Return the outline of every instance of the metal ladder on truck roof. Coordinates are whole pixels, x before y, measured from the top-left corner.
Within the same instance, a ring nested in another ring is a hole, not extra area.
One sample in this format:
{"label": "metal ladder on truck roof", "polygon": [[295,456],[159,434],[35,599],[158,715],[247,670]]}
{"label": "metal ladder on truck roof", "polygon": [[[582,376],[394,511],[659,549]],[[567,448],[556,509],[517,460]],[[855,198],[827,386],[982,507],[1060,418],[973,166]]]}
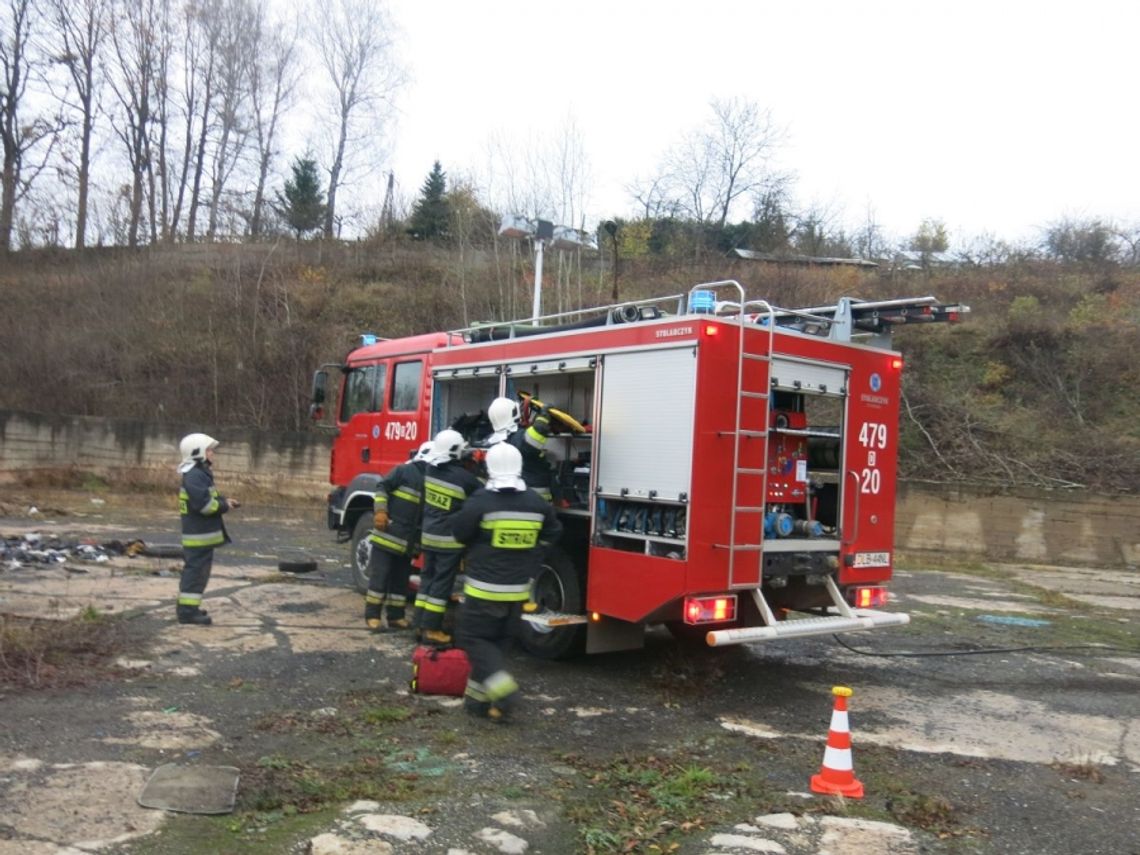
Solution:
{"label": "metal ladder on truck roof", "polygon": [[825,333],[832,341],[849,342],[856,334],[870,335],[879,339],[875,343],[884,347],[889,346],[891,330],[897,326],[914,323],[959,322],[961,316],[970,312],[969,306],[958,304],[943,304],[933,296],[866,301],[844,296],[834,305],[810,307],[799,309],[773,309],[775,324],[785,327]]}

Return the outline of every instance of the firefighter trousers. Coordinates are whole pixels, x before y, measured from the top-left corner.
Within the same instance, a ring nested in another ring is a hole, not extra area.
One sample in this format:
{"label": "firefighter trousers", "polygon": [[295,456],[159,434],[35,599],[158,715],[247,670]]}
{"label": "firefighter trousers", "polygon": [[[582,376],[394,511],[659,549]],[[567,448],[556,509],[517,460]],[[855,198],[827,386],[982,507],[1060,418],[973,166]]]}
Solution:
{"label": "firefighter trousers", "polygon": [[456,576],[463,557],[463,550],[441,551],[425,549],[419,589],[415,604],[418,614],[419,627],[424,630],[438,630],[442,627],[447,607],[452,595]]}
{"label": "firefighter trousers", "polygon": [[504,667],[504,653],[517,632],[523,602],[507,602],[484,600],[468,595],[460,607],[456,635],[456,645],[467,652],[471,667],[465,702],[470,707],[477,709],[482,705],[491,704],[504,712],[508,709],[517,696],[518,686],[513,677]]}
{"label": "firefighter trousers", "polygon": [[365,617],[379,617],[381,605],[385,606],[386,616],[391,620],[404,618],[407,598],[408,586],[412,569],[410,556],[405,554],[397,554],[374,545],[371,550],[369,563],[370,579],[369,586],[366,596],[366,606]]}
{"label": "firefighter trousers", "polygon": [[200,606],[203,594],[209,582],[213,561],[214,547],[184,547],[184,566],[181,573],[178,603],[179,609],[188,608],[195,609]]}

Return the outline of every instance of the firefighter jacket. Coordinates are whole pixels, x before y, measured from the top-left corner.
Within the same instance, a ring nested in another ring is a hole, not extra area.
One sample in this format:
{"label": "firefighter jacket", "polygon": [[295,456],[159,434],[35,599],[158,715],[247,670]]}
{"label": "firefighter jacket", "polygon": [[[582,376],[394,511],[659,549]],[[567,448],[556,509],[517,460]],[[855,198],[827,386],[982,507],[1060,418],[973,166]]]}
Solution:
{"label": "firefighter jacket", "polygon": [[208,462],[199,462],[183,474],[179,498],[182,534],[182,547],[187,548],[215,547],[231,541],[226,531],[222,517],[230,508],[228,502],[215,488],[213,475]]}
{"label": "firefighter jacket", "polygon": [[465,596],[500,602],[526,601],[529,597],[531,581],[538,573],[543,552],[539,545],[556,541],[562,533],[562,526],[552,506],[532,490],[480,490],[469,498],[453,520],[454,537],[469,547],[465,561]]}
{"label": "firefighter jacket", "polygon": [[427,464],[408,461],[393,468],[378,484],[374,498],[374,511],[386,511],[389,516],[388,525],[384,531],[372,530],[369,539],[373,545],[399,555],[412,554],[418,546],[423,510],[424,469]]}
{"label": "firefighter jacket", "polygon": [[552,477],[551,466],[547,460],[545,451],[550,431],[549,419],[544,412],[540,412],[534,419],[528,428],[515,430],[504,440],[513,445],[520,451],[523,461],[522,476],[528,487],[534,489],[545,496],[551,492]]}
{"label": "firefighter jacket", "polygon": [[424,507],[421,538],[422,549],[442,551],[458,551],[463,549],[463,544],[457,541],[452,532],[452,519],[464,504],[467,498],[482,486],[480,480],[459,461],[450,460],[440,465],[428,465],[424,474]]}

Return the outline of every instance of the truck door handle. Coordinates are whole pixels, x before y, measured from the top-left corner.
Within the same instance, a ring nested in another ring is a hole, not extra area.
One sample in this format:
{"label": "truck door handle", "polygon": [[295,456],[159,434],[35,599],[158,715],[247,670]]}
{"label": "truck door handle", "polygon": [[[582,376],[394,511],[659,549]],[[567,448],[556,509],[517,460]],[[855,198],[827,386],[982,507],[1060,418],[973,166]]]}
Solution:
{"label": "truck door handle", "polygon": [[370,462],[371,449],[366,447],[361,452],[361,458],[363,462]]}

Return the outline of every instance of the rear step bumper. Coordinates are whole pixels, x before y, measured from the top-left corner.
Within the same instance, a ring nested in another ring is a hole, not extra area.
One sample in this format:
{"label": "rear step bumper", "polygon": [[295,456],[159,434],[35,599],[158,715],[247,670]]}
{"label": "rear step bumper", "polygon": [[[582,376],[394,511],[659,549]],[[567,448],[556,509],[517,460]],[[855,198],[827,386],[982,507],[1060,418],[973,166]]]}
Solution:
{"label": "rear step bumper", "polygon": [[876,629],[884,627],[907,625],[910,621],[910,616],[903,613],[888,613],[869,610],[852,610],[852,617],[840,615],[784,621],[768,626],[710,631],[706,637],[707,645],[715,647],[736,644]]}
{"label": "rear step bumper", "polygon": [[910,620],[909,615],[902,613],[889,613],[866,609],[855,609],[848,605],[833,578],[829,576],[824,582],[832,602],[831,608],[838,614],[819,617],[777,621],[761,590],[757,588],[751,591],[753,599],[764,622],[764,626],[709,631],[706,636],[708,646],[724,646],[735,644],[877,629],[885,627],[907,625]]}
{"label": "rear step bumper", "polygon": [[[867,609],[855,609],[848,605],[833,579],[828,577],[825,583],[832,601],[832,608],[837,614],[825,616],[778,621],[760,589],[753,589],[751,593],[765,625],[760,626],[709,631],[706,636],[707,645],[715,647],[756,642],[858,631],[905,625],[910,622],[910,616],[904,613],[890,613]],[[545,610],[539,612],[521,615],[521,619],[529,623],[539,632],[548,632],[556,628],[588,623],[588,615],[562,613]]]}

